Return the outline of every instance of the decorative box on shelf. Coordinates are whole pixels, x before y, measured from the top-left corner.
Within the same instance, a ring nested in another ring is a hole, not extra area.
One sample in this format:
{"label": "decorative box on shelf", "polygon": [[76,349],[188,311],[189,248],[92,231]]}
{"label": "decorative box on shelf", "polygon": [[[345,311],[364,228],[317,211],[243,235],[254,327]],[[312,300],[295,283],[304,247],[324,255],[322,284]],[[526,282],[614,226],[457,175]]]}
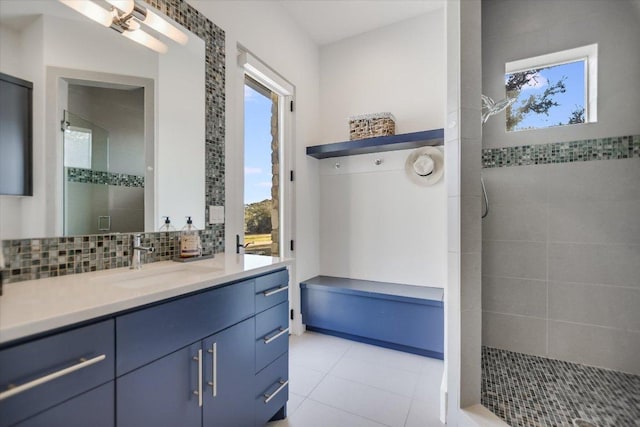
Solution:
{"label": "decorative box on shelf", "polygon": [[349,119],[350,133],[350,140],[357,140],[374,137],[395,135],[395,118],[390,112],[382,112],[362,115],[352,116]]}

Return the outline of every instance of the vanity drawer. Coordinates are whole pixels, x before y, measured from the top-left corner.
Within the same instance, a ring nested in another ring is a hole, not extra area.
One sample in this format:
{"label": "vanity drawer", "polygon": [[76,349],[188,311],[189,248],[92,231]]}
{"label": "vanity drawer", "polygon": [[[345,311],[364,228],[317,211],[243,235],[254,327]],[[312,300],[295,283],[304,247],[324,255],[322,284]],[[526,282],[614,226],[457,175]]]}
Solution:
{"label": "vanity drawer", "polygon": [[139,367],[250,317],[254,315],[254,280],[247,280],[169,302],[121,316],[116,318],[116,335],[117,355],[116,376],[120,376]]}
{"label": "vanity drawer", "polygon": [[255,297],[256,313],[259,313],[269,308],[288,300],[288,272],[287,269],[256,278],[256,293]]}
{"label": "vanity drawer", "polygon": [[288,353],[285,353],[256,376],[255,403],[256,426],[263,426],[285,405],[288,400]]}
{"label": "vanity drawer", "polygon": [[75,427],[115,427],[114,381],[110,381],[102,386],[80,395],[52,408],[45,411],[18,424],[16,427],[50,427],[54,426]]}
{"label": "vanity drawer", "polygon": [[256,372],[258,372],[288,350],[288,337],[289,333],[288,324],[288,302],[284,302],[279,305],[275,306],[264,312],[256,315],[256,341],[255,345],[256,363]]}
{"label": "vanity drawer", "polygon": [[[114,378],[114,320],[109,320],[50,336],[0,351],[0,427],[6,427],[109,381]],[[9,389],[10,384],[17,386]],[[7,392],[13,390],[13,394]]]}

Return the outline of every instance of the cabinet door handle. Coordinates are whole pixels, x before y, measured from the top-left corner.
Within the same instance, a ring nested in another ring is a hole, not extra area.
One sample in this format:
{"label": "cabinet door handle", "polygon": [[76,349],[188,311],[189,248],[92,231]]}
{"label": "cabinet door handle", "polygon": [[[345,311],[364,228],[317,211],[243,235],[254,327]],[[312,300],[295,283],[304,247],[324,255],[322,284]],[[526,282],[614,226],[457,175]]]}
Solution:
{"label": "cabinet door handle", "polygon": [[194,390],[193,393],[198,396],[198,403],[199,407],[203,407],[202,375],[202,349],[198,349],[198,355],[193,357],[193,361],[194,360],[198,362],[198,390]]}
{"label": "cabinet door handle", "polygon": [[283,286],[281,286],[264,291],[263,294],[266,297],[268,297],[286,290],[290,287],[287,285]]}
{"label": "cabinet door handle", "polygon": [[264,395],[264,399],[265,397],[264,403],[267,404],[288,385],[289,381],[287,380],[281,380],[277,383],[280,384],[278,388],[272,393],[271,394],[265,393]]}
{"label": "cabinet door handle", "polygon": [[52,373],[26,383],[18,386],[14,386],[10,385],[6,391],[0,393],[0,401],[46,383],[53,380],[90,366],[105,359],[106,355],[103,354],[91,359],[80,358],[78,363],[71,366]]}
{"label": "cabinet door handle", "polygon": [[212,387],[212,393],[214,398],[217,397],[217,344],[218,343],[214,342],[211,349],[208,349],[208,353],[212,354],[212,381],[207,384]]}
{"label": "cabinet door handle", "polygon": [[281,336],[289,332],[289,328],[284,328],[280,327],[279,330],[279,332],[275,335],[271,337],[266,336],[262,339],[264,339],[264,344],[268,344],[275,340]]}

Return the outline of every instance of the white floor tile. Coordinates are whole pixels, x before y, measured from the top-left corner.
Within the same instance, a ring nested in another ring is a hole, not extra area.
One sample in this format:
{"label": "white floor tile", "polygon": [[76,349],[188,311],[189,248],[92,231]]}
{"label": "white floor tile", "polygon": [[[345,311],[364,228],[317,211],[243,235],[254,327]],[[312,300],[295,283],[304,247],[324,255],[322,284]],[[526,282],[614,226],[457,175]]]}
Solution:
{"label": "white floor tile", "polygon": [[430,402],[432,401],[439,402],[440,396],[440,390],[442,378],[442,369],[438,372],[431,372],[420,375],[413,396],[414,399]]}
{"label": "white floor tile", "polygon": [[343,379],[327,375],[310,395],[309,398],[346,411],[389,426],[403,426],[407,417],[411,402],[410,398]]}
{"label": "white floor tile", "polygon": [[290,391],[289,395],[289,399],[287,403],[287,412],[288,416],[291,416],[299,407],[306,398],[303,396],[297,394]]}
{"label": "white floor tile", "polygon": [[269,427],[382,427],[383,425],[347,412],[323,404],[309,399],[306,399],[294,413],[285,419],[277,422],[269,423]]}
{"label": "white floor tile", "polygon": [[408,353],[393,350],[361,343],[356,343],[347,351],[346,356],[362,361],[404,370],[417,373],[422,373],[430,369],[435,365],[444,363],[439,360]]}
{"label": "white floor tile", "polygon": [[385,390],[394,393],[409,397],[413,397],[416,386],[418,382],[418,376],[414,373],[400,369],[360,360],[345,356],[336,365],[330,372],[330,375]]}
{"label": "white floor tile", "polygon": [[416,400],[412,400],[411,406],[405,427],[439,427],[444,426],[439,419],[439,413],[438,402],[432,403],[434,402],[425,402]]}
{"label": "white floor tile", "polygon": [[326,374],[323,372],[315,370],[302,366],[290,362],[289,371],[289,388],[291,392],[305,397],[309,395],[311,392],[319,383]]}
{"label": "white floor tile", "polygon": [[351,342],[334,337],[306,333],[301,336],[290,340],[290,359],[294,364],[327,373],[348,350],[352,346]]}

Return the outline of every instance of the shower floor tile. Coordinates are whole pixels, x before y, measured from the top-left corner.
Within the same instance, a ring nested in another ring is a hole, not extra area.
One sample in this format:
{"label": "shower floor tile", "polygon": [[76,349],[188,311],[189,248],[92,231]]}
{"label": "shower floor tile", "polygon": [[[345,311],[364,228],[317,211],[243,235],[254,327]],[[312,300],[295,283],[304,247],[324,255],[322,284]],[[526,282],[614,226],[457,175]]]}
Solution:
{"label": "shower floor tile", "polygon": [[550,359],[487,347],[483,347],[482,356],[482,404],[513,427],[573,426],[573,419],[582,419],[600,427],[640,427],[640,376],[568,362]]}

